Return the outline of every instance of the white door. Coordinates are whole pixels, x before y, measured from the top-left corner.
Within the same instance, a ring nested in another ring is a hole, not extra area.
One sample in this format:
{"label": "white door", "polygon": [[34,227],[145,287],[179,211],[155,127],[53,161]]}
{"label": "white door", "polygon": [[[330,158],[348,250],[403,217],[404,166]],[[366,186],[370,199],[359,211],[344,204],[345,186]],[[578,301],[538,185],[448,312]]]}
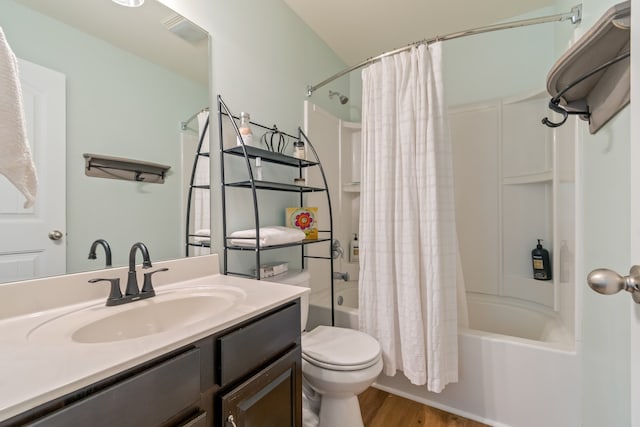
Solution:
{"label": "white door", "polygon": [[[631,105],[630,155],[631,166],[630,171],[630,212],[630,232],[631,236],[630,243],[630,258],[632,264],[640,264],[640,218],[638,214],[640,207],[640,171],[637,166],[640,162],[640,106],[638,102],[640,98],[640,54],[639,50],[633,50],[631,58],[631,98],[635,100]],[[637,403],[640,398],[640,368],[638,364],[640,360],[640,305],[629,303],[631,307],[630,326],[630,378],[631,426],[640,427],[640,410]],[[631,16],[632,28],[640,29],[640,14],[636,12],[640,6],[640,0],[631,0],[632,10]],[[638,30],[631,30],[632,45],[638,46],[640,42]]]}
{"label": "white door", "polygon": [[[57,72],[23,60],[19,60],[19,66],[28,137],[38,177],[38,189],[35,205],[27,210],[23,208],[24,198],[4,177],[0,177],[0,266],[0,282],[29,279],[30,278],[62,274],[66,272],[65,215],[66,198],[65,191],[66,127],[65,76]],[[62,236],[56,240],[55,231],[61,232]],[[48,237],[53,231],[52,238]]]}

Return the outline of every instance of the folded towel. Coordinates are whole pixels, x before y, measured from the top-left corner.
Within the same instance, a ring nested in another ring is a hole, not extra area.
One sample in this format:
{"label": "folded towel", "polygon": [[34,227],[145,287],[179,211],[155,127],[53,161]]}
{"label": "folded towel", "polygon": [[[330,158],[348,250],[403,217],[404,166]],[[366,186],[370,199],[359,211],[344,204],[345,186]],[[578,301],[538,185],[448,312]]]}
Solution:
{"label": "folded towel", "polygon": [[[261,227],[259,230],[260,237],[259,242],[259,247],[299,242],[305,239],[305,233],[300,230],[292,228],[280,226],[271,226],[267,227]],[[248,230],[242,230],[231,233],[228,241],[230,245],[252,247],[256,246],[256,229],[250,229]]]}
{"label": "folded towel", "polygon": [[34,205],[37,188],[37,179],[35,169],[27,139],[21,87],[18,75],[18,66],[17,59],[10,47],[1,28],[0,29],[0,172],[27,198],[24,207],[28,208]]}
{"label": "folded towel", "polygon": [[201,230],[197,230],[194,234],[194,241],[198,243],[205,242],[209,242],[210,240],[210,229],[199,229]]}

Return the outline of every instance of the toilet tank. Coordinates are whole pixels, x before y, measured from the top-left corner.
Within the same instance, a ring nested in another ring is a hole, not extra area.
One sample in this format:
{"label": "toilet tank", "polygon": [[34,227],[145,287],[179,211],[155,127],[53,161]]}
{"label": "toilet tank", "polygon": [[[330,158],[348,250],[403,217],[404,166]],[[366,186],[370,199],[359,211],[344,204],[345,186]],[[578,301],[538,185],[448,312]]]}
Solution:
{"label": "toilet tank", "polygon": [[[310,288],[310,274],[305,270],[291,270],[281,274],[262,279],[267,281],[308,288]],[[301,296],[301,331],[305,330],[309,309],[309,293],[306,293]]]}

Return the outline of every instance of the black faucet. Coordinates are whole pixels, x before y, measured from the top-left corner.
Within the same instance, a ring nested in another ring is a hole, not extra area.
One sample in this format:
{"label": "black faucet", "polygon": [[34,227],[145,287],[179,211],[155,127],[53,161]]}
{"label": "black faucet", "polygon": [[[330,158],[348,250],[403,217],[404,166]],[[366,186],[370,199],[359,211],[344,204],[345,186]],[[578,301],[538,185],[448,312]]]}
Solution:
{"label": "black faucet", "polygon": [[141,251],[143,258],[143,263],[142,268],[144,269],[152,267],[148,250],[145,244],[141,242],[134,243],[130,249],[129,258],[129,263],[128,278],[126,287],[125,296],[129,296],[138,295],[140,292],[137,281],[135,259],[137,249]]}
{"label": "black faucet", "polygon": [[163,268],[150,272],[144,274],[143,288],[139,291],[136,274],[135,256],[138,248],[143,255],[143,268],[148,268],[152,267],[148,250],[146,246],[142,242],[137,242],[130,248],[128,278],[124,297],[120,289],[120,278],[98,278],[89,280],[90,284],[103,281],[109,281],[111,285],[110,293],[106,303],[107,306],[118,305],[155,296],[155,292],[152,285],[151,276],[155,273],[168,270],[168,268]]}
{"label": "black faucet", "polygon": [[106,257],[106,267],[112,267],[112,256],[111,249],[107,241],[103,239],[97,239],[92,243],[88,257],[88,259],[94,260],[97,259],[96,250],[98,245],[101,245],[104,249]]}

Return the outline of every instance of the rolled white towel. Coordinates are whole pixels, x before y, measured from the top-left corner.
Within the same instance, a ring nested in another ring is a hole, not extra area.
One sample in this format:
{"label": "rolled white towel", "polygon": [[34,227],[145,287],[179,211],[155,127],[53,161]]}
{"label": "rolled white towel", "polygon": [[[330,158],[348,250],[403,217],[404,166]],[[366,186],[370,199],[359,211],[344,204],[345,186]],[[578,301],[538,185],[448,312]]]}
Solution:
{"label": "rolled white towel", "polygon": [[197,230],[194,234],[194,241],[198,243],[205,242],[209,242],[210,240],[210,229],[199,229],[201,230]]}
{"label": "rolled white towel", "polygon": [[[270,226],[268,227],[260,227],[259,232],[260,237],[258,243],[260,247],[299,242],[305,239],[305,234],[302,230],[281,226]],[[256,229],[249,229],[247,230],[241,230],[231,233],[228,241],[230,245],[252,247],[256,246]]]}

